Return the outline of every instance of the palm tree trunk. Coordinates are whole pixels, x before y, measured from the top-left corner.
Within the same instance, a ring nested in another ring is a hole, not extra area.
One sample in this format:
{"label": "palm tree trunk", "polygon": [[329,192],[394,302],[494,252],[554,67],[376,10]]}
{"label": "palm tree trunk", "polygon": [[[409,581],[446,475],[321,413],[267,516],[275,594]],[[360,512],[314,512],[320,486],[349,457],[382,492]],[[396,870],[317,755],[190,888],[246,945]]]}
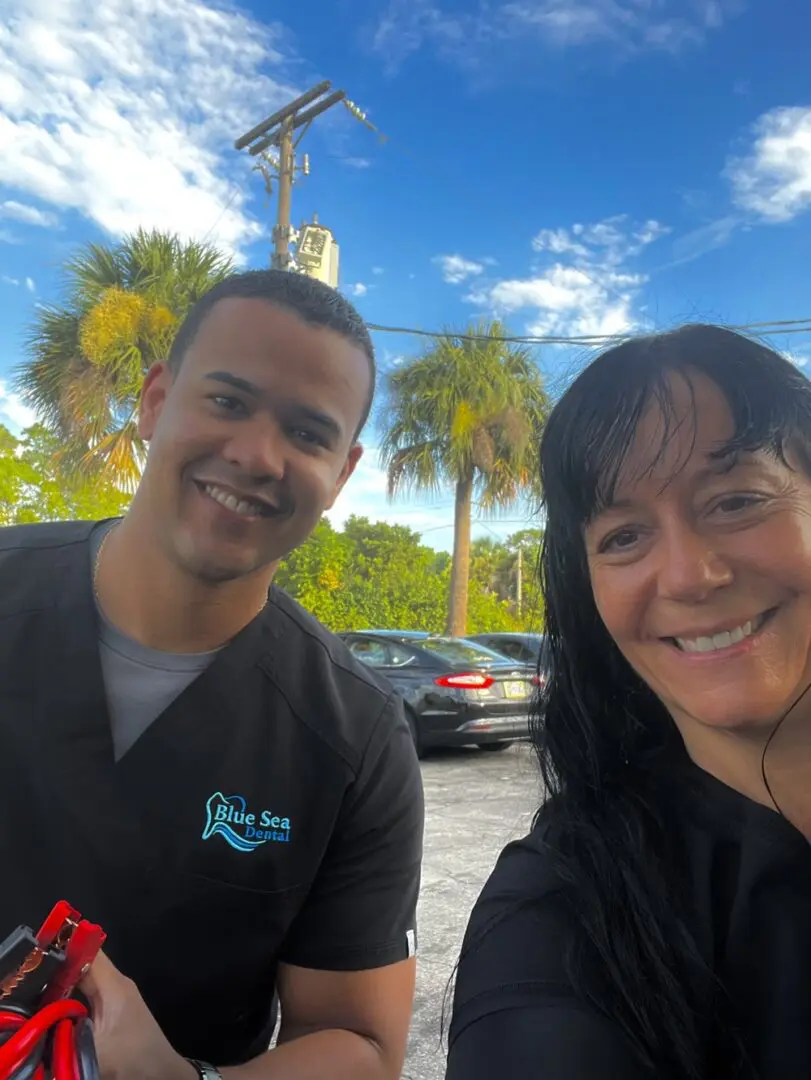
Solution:
{"label": "palm tree trunk", "polygon": [[454,547],[451,574],[447,633],[452,636],[465,636],[467,631],[467,618],[471,531],[471,512],[473,481],[472,469],[457,480],[455,496]]}

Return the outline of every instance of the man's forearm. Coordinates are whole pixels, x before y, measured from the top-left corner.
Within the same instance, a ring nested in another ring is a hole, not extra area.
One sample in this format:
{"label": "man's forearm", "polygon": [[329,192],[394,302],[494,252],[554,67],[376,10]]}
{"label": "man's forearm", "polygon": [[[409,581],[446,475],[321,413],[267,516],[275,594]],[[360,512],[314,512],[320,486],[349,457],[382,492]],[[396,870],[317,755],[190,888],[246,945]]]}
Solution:
{"label": "man's forearm", "polygon": [[246,1064],[222,1069],[223,1080],[397,1080],[400,1069],[385,1060],[383,1053],[372,1041],[352,1032],[344,1030],[323,1030],[285,1043]]}

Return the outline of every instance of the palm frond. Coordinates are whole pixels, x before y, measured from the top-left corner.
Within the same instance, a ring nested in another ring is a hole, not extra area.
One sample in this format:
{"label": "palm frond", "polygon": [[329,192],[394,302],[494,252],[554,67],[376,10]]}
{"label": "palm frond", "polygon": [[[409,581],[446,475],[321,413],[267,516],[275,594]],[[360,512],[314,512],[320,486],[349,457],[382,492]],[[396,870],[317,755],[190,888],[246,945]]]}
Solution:
{"label": "palm frond", "polygon": [[403,491],[414,490],[436,492],[440,489],[442,480],[436,446],[431,441],[402,447],[393,453],[388,464],[388,494],[391,499]]}
{"label": "palm frond", "polygon": [[[506,506],[537,487],[535,461],[538,441],[550,405],[533,354],[525,347],[513,347],[497,338],[505,336],[505,328],[496,321],[482,322],[465,333],[479,335],[474,341],[449,331],[447,336],[432,342],[425,352],[389,375],[387,421],[380,443],[382,463],[388,472],[390,492],[412,487],[418,489],[452,484],[472,470],[485,509]],[[426,459],[426,446],[431,448],[430,464]]]}
{"label": "palm frond", "polygon": [[182,241],[174,234],[141,230],[115,244],[87,244],[64,266],[63,303],[38,309],[25,343],[26,359],[14,373],[14,384],[24,401],[35,409],[42,422],[59,437],[65,467],[118,470],[128,484],[143,466],[143,448],[131,423],[145,372],[155,361],[166,358],[178,326],[192,304],[234,268],[229,259],[207,244]]}

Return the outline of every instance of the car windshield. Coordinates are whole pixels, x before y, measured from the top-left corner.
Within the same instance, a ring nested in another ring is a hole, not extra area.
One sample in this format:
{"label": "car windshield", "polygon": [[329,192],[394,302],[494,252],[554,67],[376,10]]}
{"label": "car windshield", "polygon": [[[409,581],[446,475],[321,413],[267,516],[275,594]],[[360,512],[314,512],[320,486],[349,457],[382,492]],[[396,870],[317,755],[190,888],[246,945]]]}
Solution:
{"label": "car windshield", "polygon": [[502,654],[479,644],[467,640],[439,638],[427,638],[418,642],[420,648],[437,655],[452,663],[487,665],[498,663],[503,664],[509,660]]}

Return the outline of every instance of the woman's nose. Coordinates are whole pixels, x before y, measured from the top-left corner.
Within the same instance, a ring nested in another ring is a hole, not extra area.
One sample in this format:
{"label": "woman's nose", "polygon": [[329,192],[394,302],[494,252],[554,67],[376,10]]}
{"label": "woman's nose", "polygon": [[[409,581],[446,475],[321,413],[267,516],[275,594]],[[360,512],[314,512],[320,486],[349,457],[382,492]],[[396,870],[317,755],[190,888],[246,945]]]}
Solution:
{"label": "woman's nose", "polygon": [[669,599],[691,602],[699,602],[707,598],[712,592],[731,583],[733,576],[731,566],[714,541],[713,537],[704,535],[688,522],[669,523],[663,532],[658,582],[660,595]]}

